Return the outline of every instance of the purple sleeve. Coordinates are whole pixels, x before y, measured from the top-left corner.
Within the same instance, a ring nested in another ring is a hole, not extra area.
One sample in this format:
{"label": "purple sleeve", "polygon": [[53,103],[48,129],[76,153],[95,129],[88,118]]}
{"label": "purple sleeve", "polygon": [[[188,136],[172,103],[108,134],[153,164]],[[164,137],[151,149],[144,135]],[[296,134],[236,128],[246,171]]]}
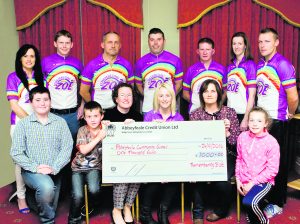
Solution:
{"label": "purple sleeve", "polygon": [[6,91],[8,101],[13,100],[11,99],[19,100],[18,92],[18,88],[17,77],[15,73],[10,74],[7,78],[6,89]]}
{"label": "purple sleeve", "polygon": [[142,73],[141,68],[142,70],[141,65],[142,67],[141,59],[136,63],[135,68],[135,74],[134,79],[135,83],[140,84],[142,84],[143,83],[142,78]]}
{"label": "purple sleeve", "polygon": [[227,76],[228,74],[231,70],[231,65],[233,64],[229,64],[226,68],[226,72]]}
{"label": "purple sleeve", "polygon": [[180,113],[178,112],[176,112],[176,121],[184,121],[184,119]]}
{"label": "purple sleeve", "polygon": [[175,81],[179,81],[183,79],[183,72],[182,63],[179,57],[176,64],[176,70],[175,74],[176,72],[175,77]]}
{"label": "purple sleeve", "polygon": [[81,83],[85,84],[86,85],[91,85],[92,80],[94,71],[93,61],[92,61],[83,69],[81,77]]}
{"label": "purple sleeve", "polygon": [[284,89],[287,89],[296,86],[296,79],[295,70],[292,64],[291,64],[286,60],[282,60],[278,67],[278,72],[281,83]]}
{"label": "purple sleeve", "polygon": [[144,120],[145,122],[149,122],[153,121],[153,111],[151,111],[147,112],[144,116]]}
{"label": "purple sleeve", "polygon": [[184,76],[183,81],[183,90],[190,91],[191,89],[191,75],[192,77],[191,70],[192,70],[191,67],[190,67],[187,72]]}
{"label": "purple sleeve", "polygon": [[45,77],[46,70],[45,72],[45,64],[46,66],[45,58],[44,58],[41,63],[42,69],[42,71]]}
{"label": "purple sleeve", "polygon": [[222,81],[223,85],[222,83],[223,86],[222,87],[225,92],[227,89],[227,76],[226,69],[223,65],[222,67]]}
{"label": "purple sleeve", "polygon": [[132,67],[130,63],[128,62],[127,68],[128,74],[128,81],[126,81],[130,84],[133,84],[134,82],[134,76]]}
{"label": "purple sleeve", "polygon": [[47,58],[44,58],[41,63],[42,68],[42,72],[44,76],[44,80],[47,80],[48,73],[47,70]]}
{"label": "purple sleeve", "polygon": [[246,69],[247,75],[246,73],[247,79],[247,87],[250,88],[256,88],[256,66],[254,62],[255,61],[249,60],[247,66],[247,71]]}
{"label": "purple sleeve", "polygon": [[84,68],[82,63],[83,62],[79,61],[79,72],[82,73]]}

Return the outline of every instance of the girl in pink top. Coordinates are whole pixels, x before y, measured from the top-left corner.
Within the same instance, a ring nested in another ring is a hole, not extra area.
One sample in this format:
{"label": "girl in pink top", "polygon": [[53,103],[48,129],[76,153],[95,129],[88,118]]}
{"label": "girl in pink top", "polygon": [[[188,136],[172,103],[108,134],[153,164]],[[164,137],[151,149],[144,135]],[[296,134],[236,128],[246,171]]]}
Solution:
{"label": "girl in pink top", "polygon": [[267,129],[270,125],[271,121],[266,111],[259,107],[255,107],[250,111],[248,120],[249,130],[240,134],[237,141],[236,177],[237,183],[237,189],[242,196],[244,196],[243,203],[246,209],[250,223],[260,223],[262,224],[269,223],[268,217],[263,213],[264,205],[264,200],[274,184],[274,179],[278,172],[280,155],[279,145],[275,138],[268,133]]}

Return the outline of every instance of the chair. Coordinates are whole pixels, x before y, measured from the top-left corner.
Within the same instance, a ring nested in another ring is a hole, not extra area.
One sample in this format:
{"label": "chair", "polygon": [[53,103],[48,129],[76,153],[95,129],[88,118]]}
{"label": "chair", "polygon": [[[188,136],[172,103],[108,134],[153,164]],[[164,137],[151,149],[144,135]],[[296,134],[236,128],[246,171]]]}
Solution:
{"label": "chair", "polygon": [[[241,213],[240,204],[240,195],[237,189],[237,198],[236,196],[237,201],[236,205],[237,219],[237,223],[240,223],[240,217]],[[236,180],[235,176],[231,178],[230,181],[231,184],[236,186]]]}
{"label": "chair", "polygon": [[298,190],[300,190],[300,179],[295,179],[297,180],[292,181],[287,184],[288,187]]}

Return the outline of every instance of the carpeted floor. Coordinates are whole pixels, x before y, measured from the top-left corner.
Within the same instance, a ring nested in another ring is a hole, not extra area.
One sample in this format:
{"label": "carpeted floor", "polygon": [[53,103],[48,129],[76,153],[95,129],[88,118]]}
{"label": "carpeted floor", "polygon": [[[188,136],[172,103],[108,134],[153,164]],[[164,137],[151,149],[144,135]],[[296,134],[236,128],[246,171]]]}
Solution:
{"label": "carpeted floor", "polygon": [[[9,185],[0,189],[0,224],[20,223],[23,224],[32,224],[39,223],[38,215],[33,212],[27,215],[21,214],[18,211],[16,202],[8,202],[8,197],[12,194],[13,190],[13,185]],[[288,199],[283,214],[279,215],[275,217],[270,220],[270,224],[293,224],[300,223],[300,191],[289,189],[288,192]],[[92,224],[100,223],[102,224],[111,223],[110,213],[112,205],[111,201],[108,203],[101,203],[99,210],[95,212],[95,215],[91,217],[90,222]],[[64,197],[61,201],[58,208],[57,214],[56,223],[61,224],[67,223],[67,219],[69,206],[69,202],[68,197]],[[170,222],[173,224],[181,223],[181,213],[179,209],[180,201],[175,199],[174,205],[171,211],[170,218]],[[236,214],[235,202],[234,202],[229,216],[225,219],[224,219],[214,223],[218,224],[230,224],[237,223]],[[188,224],[192,223],[191,218],[191,214],[188,208],[188,200],[186,205],[185,218],[184,223]],[[107,190],[103,194],[110,197],[105,201],[108,201],[111,196],[111,190]],[[244,212],[242,212],[241,220],[241,224],[246,224]],[[156,217],[155,213],[154,215],[155,219]]]}

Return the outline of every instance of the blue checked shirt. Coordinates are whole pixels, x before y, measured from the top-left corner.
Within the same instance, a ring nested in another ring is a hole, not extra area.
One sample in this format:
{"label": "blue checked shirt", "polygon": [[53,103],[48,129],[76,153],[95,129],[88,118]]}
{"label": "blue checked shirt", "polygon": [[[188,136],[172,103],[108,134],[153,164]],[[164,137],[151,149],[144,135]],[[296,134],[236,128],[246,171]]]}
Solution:
{"label": "blue checked shirt", "polygon": [[15,163],[19,165],[25,170],[33,172],[37,172],[37,165],[43,164],[51,166],[54,171],[54,176],[69,162],[73,146],[73,140],[67,124],[65,120],[51,113],[48,114],[48,120],[47,124],[40,123],[34,113],[29,116],[24,118],[17,123],[13,136],[10,154]]}

